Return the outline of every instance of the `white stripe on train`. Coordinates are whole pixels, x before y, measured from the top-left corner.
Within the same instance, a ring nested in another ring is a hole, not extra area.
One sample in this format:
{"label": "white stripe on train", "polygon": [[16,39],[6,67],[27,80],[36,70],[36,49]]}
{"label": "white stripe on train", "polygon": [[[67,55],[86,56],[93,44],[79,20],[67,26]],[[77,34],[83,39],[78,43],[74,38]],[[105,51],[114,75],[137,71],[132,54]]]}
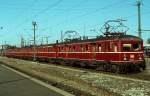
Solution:
{"label": "white stripe on train", "polygon": [[[77,54],[82,53],[120,53],[118,54],[123,53],[131,53],[129,54],[136,53],[145,53],[142,51],[140,52],[56,52],[59,53],[79,53]],[[33,52],[7,52],[10,53],[35,53]],[[57,53],[55,52],[35,52],[38,53]]]}

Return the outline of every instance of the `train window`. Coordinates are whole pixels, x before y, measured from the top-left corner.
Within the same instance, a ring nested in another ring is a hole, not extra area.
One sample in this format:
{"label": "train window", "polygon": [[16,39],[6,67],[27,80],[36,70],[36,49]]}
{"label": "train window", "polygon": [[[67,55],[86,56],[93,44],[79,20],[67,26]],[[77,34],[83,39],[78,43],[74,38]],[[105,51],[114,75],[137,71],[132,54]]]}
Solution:
{"label": "train window", "polygon": [[112,52],[117,52],[118,49],[116,44],[112,44],[111,46],[113,47],[110,49]]}
{"label": "train window", "polygon": [[66,46],[66,52],[70,51],[69,50],[69,46]]}
{"label": "train window", "polygon": [[73,46],[73,52],[75,52],[75,46]]}
{"label": "train window", "polygon": [[49,47],[48,50],[48,52],[51,52],[51,47]]}
{"label": "train window", "polygon": [[69,46],[69,52],[71,52],[71,46]]}
{"label": "train window", "polygon": [[50,52],[54,51],[53,48],[54,47],[49,47],[48,50]]}
{"label": "train window", "polygon": [[61,47],[59,47],[59,52],[61,52]]}
{"label": "train window", "polygon": [[140,44],[136,43],[137,44],[133,44],[133,50],[139,50],[140,48]]}
{"label": "train window", "polygon": [[123,51],[130,51],[131,49],[131,44],[123,44]]}
{"label": "train window", "polygon": [[90,46],[86,45],[85,51],[89,51],[89,47]]}
{"label": "train window", "polygon": [[118,46],[114,45],[114,52],[117,52],[117,47]]}
{"label": "train window", "polygon": [[82,53],[84,50],[84,49],[82,45],[79,47],[82,49],[80,49]]}
{"label": "train window", "polygon": [[98,51],[96,50],[96,46],[94,45],[92,49],[93,53],[94,52]]}
{"label": "train window", "polygon": [[101,45],[102,44],[98,45],[98,52],[101,52],[102,50]]}
{"label": "train window", "polygon": [[64,52],[64,47],[62,47],[61,50],[61,52]]}

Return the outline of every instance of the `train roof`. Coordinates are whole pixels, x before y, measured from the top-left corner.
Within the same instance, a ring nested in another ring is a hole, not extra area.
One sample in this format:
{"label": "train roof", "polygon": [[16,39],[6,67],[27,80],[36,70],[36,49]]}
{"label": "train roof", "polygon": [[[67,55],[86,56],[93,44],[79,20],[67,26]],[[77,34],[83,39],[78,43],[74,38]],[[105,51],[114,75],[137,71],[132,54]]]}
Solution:
{"label": "train roof", "polygon": [[75,39],[64,42],[57,43],[59,44],[62,45],[60,44],[65,44],[76,43],[89,42],[91,42],[103,40],[130,40],[143,41],[142,39],[136,36],[130,35],[124,35],[120,36],[110,36],[106,37],[100,36],[96,38],[92,39],[80,40],[82,39]]}
{"label": "train roof", "polygon": [[144,41],[142,39],[136,36],[130,35],[123,35],[119,36],[106,36],[108,37],[104,36],[106,37],[102,36],[98,36],[97,38],[89,39],[81,40],[80,38],[76,39],[72,39],[64,42],[62,42],[51,44],[45,45],[41,45],[41,47],[46,46],[60,45],[65,44],[77,43],[90,42],[98,41],[105,40],[131,40],[140,41]]}
{"label": "train roof", "polygon": [[[49,46],[59,45],[66,44],[77,43],[90,42],[98,41],[103,40],[130,40],[143,41],[142,39],[136,36],[130,35],[122,35],[120,36],[104,36],[106,37],[102,36],[98,36],[97,38],[91,39],[87,39],[83,40],[79,39],[75,39],[69,40],[65,42],[56,43],[52,44],[43,45],[39,45],[36,47],[49,47],[47,46],[51,47]],[[25,46],[27,47],[23,47],[26,48],[31,48],[34,46]],[[16,48],[14,49],[18,49],[20,48]],[[11,47],[10,49],[12,49]]]}

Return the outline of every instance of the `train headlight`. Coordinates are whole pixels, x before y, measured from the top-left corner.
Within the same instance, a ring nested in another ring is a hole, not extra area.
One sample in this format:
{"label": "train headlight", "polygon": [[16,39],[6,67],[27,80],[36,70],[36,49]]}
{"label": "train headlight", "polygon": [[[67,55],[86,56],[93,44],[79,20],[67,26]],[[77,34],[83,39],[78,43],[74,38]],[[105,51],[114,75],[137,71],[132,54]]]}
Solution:
{"label": "train headlight", "polygon": [[139,60],[142,60],[142,58],[139,54]]}
{"label": "train headlight", "polygon": [[124,55],[124,59],[122,60],[127,60],[127,58],[125,54]]}
{"label": "train headlight", "polygon": [[130,57],[130,59],[134,59],[135,58],[134,54],[131,54]]}
{"label": "train headlight", "polygon": [[127,59],[125,56],[124,58],[125,62]]}

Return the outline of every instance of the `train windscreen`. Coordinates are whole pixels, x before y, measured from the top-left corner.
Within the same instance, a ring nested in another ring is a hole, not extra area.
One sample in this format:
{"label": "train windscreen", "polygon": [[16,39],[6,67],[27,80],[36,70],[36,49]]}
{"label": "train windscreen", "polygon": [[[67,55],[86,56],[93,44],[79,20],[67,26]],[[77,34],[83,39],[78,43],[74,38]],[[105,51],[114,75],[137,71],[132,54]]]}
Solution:
{"label": "train windscreen", "polygon": [[135,44],[123,44],[123,51],[137,51],[141,50],[141,44],[137,43],[133,43]]}
{"label": "train windscreen", "polygon": [[130,44],[123,44],[123,51],[131,51],[131,49],[132,45]]}

